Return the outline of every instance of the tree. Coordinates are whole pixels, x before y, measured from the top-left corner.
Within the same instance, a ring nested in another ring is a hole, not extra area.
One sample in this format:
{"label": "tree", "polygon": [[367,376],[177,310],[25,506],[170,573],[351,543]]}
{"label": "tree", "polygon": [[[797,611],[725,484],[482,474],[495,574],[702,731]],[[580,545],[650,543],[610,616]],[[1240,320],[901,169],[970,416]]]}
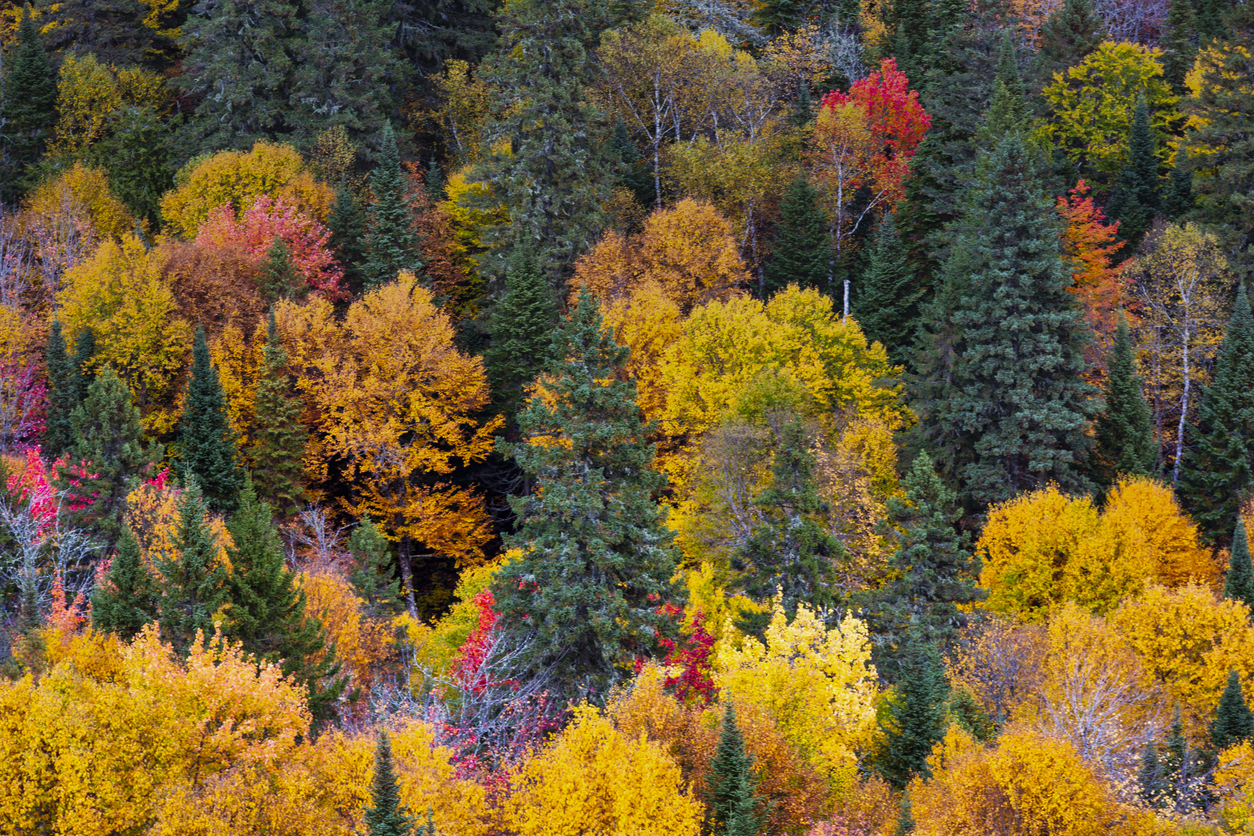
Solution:
{"label": "tree", "polygon": [[1151,741],[1146,745],[1142,758],[1137,780],[1139,798],[1152,809],[1159,809],[1163,804],[1166,794],[1166,785],[1163,779],[1163,768],[1155,742]]}
{"label": "tree", "polygon": [[237,437],[228,420],[225,396],[216,370],[213,366],[203,328],[198,327],[193,346],[192,366],[180,424],[180,459],[186,472],[194,475],[212,509],[228,513],[233,512],[243,479],[242,469],[239,462]]}
{"label": "tree", "polygon": [[1068,291],[1072,279],[1062,260],[1053,211],[1036,178],[1034,159],[1021,138],[1011,134],[983,162],[956,229],[956,242],[944,265],[944,285],[931,306],[921,365],[924,378],[916,395],[924,433],[937,450],[941,471],[961,484],[969,509],[979,509],[1053,480],[1068,488],[1083,487],[1088,423],[1094,412],[1091,387],[1081,380],[1086,333],[1074,298]]}
{"label": "tree", "polygon": [[754,760],[747,751],[735,718],[734,706],[729,701],[725,708],[718,746],[710,763],[709,794],[708,804],[712,821],[711,833],[717,836],[757,836],[761,825],[761,817],[757,810],[758,803],[755,794],[757,783],[754,774]]}
{"label": "tree", "polygon": [[146,25],[145,20],[150,8],[139,0],[68,0],[59,4],[46,22],[50,36],[50,47],[58,54],[93,55],[102,62],[117,65],[155,64],[162,54],[173,47],[172,39],[163,38],[155,27]]}
{"label": "tree", "polygon": [[362,519],[349,538],[348,548],[356,563],[349,577],[353,587],[375,615],[387,617],[397,614],[402,609],[400,585],[394,575],[394,560],[391,554],[388,542],[368,516]]}
{"label": "tree", "polygon": [[1120,316],[1105,385],[1105,410],[1096,420],[1096,443],[1093,455],[1093,467],[1099,485],[1112,486],[1119,475],[1150,476],[1156,469],[1158,456],[1154,438],[1150,411],[1143,392],[1143,383],[1136,369],[1136,359],[1126,316]]}
{"label": "tree", "polygon": [[274,240],[261,263],[257,278],[257,283],[263,299],[271,303],[279,299],[298,294],[304,281],[297,273],[292,261],[290,251],[281,236],[275,236]]}
{"label": "tree", "polygon": [[116,634],[125,640],[131,640],[149,623],[155,620],[156,605],[154,580],[142,557],[139,545],[129,527],[124,527],[116,552],[101,582],[91,594],[91,621],[95,629]]}
{"label": "tree", "polygon": [[414,822],[401,802],[396,771],[394,766],[391,742],[387,732],[380,730],[375,756],[374,772],[371,787],[371,805],[365,809],[365,836],[410,836],[414,828]]}
{"label": "tree", "polygon": [[71,422],[71,417],[80,400],[67,351],[60,319],[55,319],[51,325],[45,350],[45,364],[49,393],[41,451],[48,460],[54,460],[71,447],[74,439]]}
{"label": "tree", "polygon": [[886,347],[894,363],[903,364],[912,351],[916,336],[913,326],[918,315],[918,307],[922,292],[918,287],[915,274],[908,263],[905,249],[897,232],[894,213],[886,213],[877,230],[868,268],[862,278],[861,287],[853,300],[853,314],[869,340],[877,341]]}
{"label": "tree", "polygon": [[1103,39],[1103,22],[1096,12],[1092,0],[1066,0],[1060,8],[1047,18],[1040,31],[1040,47],[1037,57],[1037,76],[1043,80],[1051,79],[1054,75],[1079,64],[1095,50]]}
{"label": "tree", "polygon": [[254,482],[261,497],[273,503],[280,513],[289,514],[295,510],[303,495],[303,462],[309,433],[302,420],[302,403],[292,395],[292,385],[289,378],[287,354],[280,341],[275,316],[272,309],[268,321],[266,342],[262,352],[262,363],[254,387],[252,441],[247,451],[255,475]]}
{"label": "tree", "polygon": [[1135,251],[1161,207],[1162,179],[1159,172],[1160,163],[1155,138],[1151,130],[1148,108],[1143,94],[1137,100],[1128,141],[1127,162],[1119,178],[1109,211],[1111,217],[1120,221],[1119,232],[1129,251]]}
{"label": "tree", "polygon": [[1195,208],[1196,200],[1193,189],[1193,173],[1185,164],[1184,152],[1180,151],[1177,155],[1176,165],[1172,169],[1168,182],[1162,198],[1162,212],[1169,219],[1174,221],[1182,218]]}
{"label": "tree", "polygon": [[1095,370],[1090,376],[1099,377],[1108,367],[1120,309],[1126,304],[1128,289],[1126,271],[1129,261],[1119,261],[1117,255],[1124,245],[1116,237],[1120,226],[1108,223],[1103,211],[1094,201],[1087,182],[1081,179],[1066,195],[1057,197],[1056,210],[1066,225],[1063,234],[1063,255],[1070,265],[1073,282],[1070,292],[1078,299],[1093,337],[1085,351],[1086,364]]}
{"label": "tree", "polygon": [[1247,534],[1243,516],[1238,516],[1232,544],[1228,571],[1225,576],[1223,594],[1224,599],[1240,601],[1254,608],[1254,569],[1251,565],[1251,560]]}
{"label": "tree", "polygon": [[213,636],[220,610],[230,601],[229,576],[224,553],[206,522],[207,508],[193,479],[188,480],[178,501],[178,524],[173,549],[156,555],[154,561],[158,576],[156,595],[157,603],[157,620],[163,640],[170,642],[178,652],[186,652],[198,633],[206,637]]}
{"label": "tree", "polygon": [[400,273],[406,271],[418,274],[423,264],[418,239],[412,227],[412,220],[402,175],[400,157],[393,129],[389,121],[384,127],[381,139],[381,149],[377,165],[370,175],[371,202],[367,212],[366,234],[364,239],[366,260],[363,269],[367,288],[375,288],[395,280]]}
{"label": "tree", "polygon": [[3,82],[4,104],[1,112],[5,123],[4,133],[8,144],[3,159],[3,181],[0,185],[0,196],[6,201],[14,201],[34,185],[32,168],[40,159],[52,130],[56,115],[57,81],[53,64],[46,52],[28,2],[24,7],[18,28],[16,49],[7,57]]}
{"label": "tree", "polygon": [[505,415],[513,416],[528,399],[527,388],[548,364],[548,350],[552,340],[552,328],[558,317],[553,295],[529,246],[515,246],[511,254],[506,276],[505,292],[492,317],[490,328],[493,342],[484,355],[485,363],[494,391],[493,403],[499,404]]}
{"label": "tree", "polygon": [[1254,719],[1243,695],[1241,680],[1236,670],[1229,670],[1227,682],[1217,707],[1209,730],[1211,744],[1215,752],[1220,752],[1249,739],[1254,731]]}
{"label": "tree", "polygon": [[915,776],[930,777],[928,760],[936,743],[942,739],[949,724],[948,706],[949,688],[939,654],[934,646],[925,643],[912,634],[902,656],[896,690],[889,698],[879,725],[880,740],[874,758],[874,768],[896,788],[904,788]]}
{"label": "tree", "polygon": [[518,421],[524,440],[516,445],[498,441],[498,448],[537,481],[537,494],[510,498],[519,522],[517,533],[506,536],[506,545],[523,551],[522,557],[505,565],[492,586],[504,630],[518,637],[535,671],[548,670],[561,692],[603,698],[610,686],[622,679],[634,659],[655,654],[658,640],[674,627],[660,606],[680,596],[671,580],[677,560],[653,494],[662,488],[665,478],[651,468],[653,451],[646,440],[648,430],[635,403],[635,384],[618,376],[628,353],[605,333],[595,300],[584,288],[570,319],[555,331],[547,374]]}
{"label": "tree", "polygon": [[823,289],[827,286],[831,244],[826,218],[819,203],[819,194],[805,176],[798,176],[786,190],[780,207],[781,217],[777,231],[772,241],[772,254],[764,268],[762,294],[764,298],[792,283],[804,288]]}
{"label": "tree", "polygon": [[327,223],[330,233],[329,243],[332,251],[344,269],[344,278],[347,289],[355,296],[364,290],[364,267],[367,255],[365,250],[366,232],[366,214],[359,199],[348,188],[341,186],[337,191]]}
{"label": "tree", "polygon": [[1160,37],[1159,45],[1163,50],[1164,77],[1176,93],[1180,94],[1186,92],[1185,79],[1188,72],[1192,67],[1198,50],[1195,14],[1191,0],[1169,0],[1165,30]]}

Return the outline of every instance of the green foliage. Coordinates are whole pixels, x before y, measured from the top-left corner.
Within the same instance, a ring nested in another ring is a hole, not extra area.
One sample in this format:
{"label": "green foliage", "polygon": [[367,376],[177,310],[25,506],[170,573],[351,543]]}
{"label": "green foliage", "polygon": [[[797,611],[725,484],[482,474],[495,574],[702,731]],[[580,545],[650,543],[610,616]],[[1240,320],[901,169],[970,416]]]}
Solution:
{"label": "green foliage", "polygon": [[198,326],[193,346],[192,367],[180,423],[180,458],[184,470],[194,475],[211,507],[216,511],[229,513],[234,510],[243,475],[238,459],[237,439],[227,417],[226,400],[216,369],[212,365],[204,330]]}
{"label": "green foliage", "polygon": [[169,149],[170,131],[152,107],[129,106],[118,114],[115,127],[110,134],[89,149],[91,160],[106,171],[111,189],[135,216],[146,220],[155,230],[159,225],[160,198],[173,187],[173,172]]}
{"label": "green foliage", "polygon": [[504,537],[507,547],[520,549],[524,556],[503,566],[492,587],[504,630],[519,640],[535,670],[549,669],[560,696],[604,698],[611,686],[627,675],[634,660],[656,654],[659,640],[673,630],[674,623],[658,610],[661,603],[678,599],[680,592],[672,583],[677,557],[653,494],[664,486],[664,477],[652,469],[653,451],[635,399],[635,384],[622,374],[628,350],[615,344],[603,327],[597,304],[585,288],[570,318],[555,332],[545,387],[518,416],[523,443],[497,442],[500,452],[514,456],[523,471],[538,481],[535,495],[510,497],[519,525],[517,533]]}
{"label": "green foliage", "polygon": [[155,581],[143,561],[138,541],[128,527],[124,527],[117,549],[102,582],[96,586],[91,597],[91,618],[93,627],[101,631],[114,633],[127,640],[138,634],[147,623],[153,621],[156,612]]}
{"label": "green foliage", "polygon": [[174,47],[171,39],[143,24],[148,12],[148,6],[139,0],[62,0],[52,8],[48,27],[49,47],[58,54],[93,55],[104,64],[131,65],[156,62]]}
{"label": "green foliage", "polygon": [[339,187],[326,225],[331,233],[329,244],[337,259],[344,267],[345,284],[352,293],[359,294],[364,288],[364,275],[363,270],[366,259],[365,245],[366,235],[366,216],[361,203],[351,190],[345,187]]}
{"label": "green foliage", "polygon": [[350,574],[350,582],[374,615],[389,617],[399,613],[402,608],[400,585],[394,573],[394,562],[388,542],[371,519],[367,515],[354,530],[348,541],[348,548],[356,563]]}
{"label": "green foliage", "polygon": [[1160,760],[1155,742],[1151,741],[1145,747],[1138,773],[1138,794],[1143,802],[1152,809],[1160,808],[1166,796],[1167,789],[1163,779],[1163,766]]}
{"label": "green foliage", "polygon": [[265,301],[272,303],[279,300],[299,295],[306,286],[296,269],[289,250],[282,237],[276,235],[272,243],[260,265],[256,281],[262,297]]}
{"label": "green foliage", "polygon": [[869,264],[853,302],[853,314],[868,339],[883,344],[895,364],[904,364],[913,350],[916,335],[914,327],[922,294],[907,258],[907,253],[897,232],[894,214],[886,214],[877,229]]}
{"label": "green foliage", "polygon": [[1127,243],[1127,251],[1135,250],[1148,230],[1161,204],[1162,179],[1159,170],[1160,164],[1155,137],[1151,129],[1148,106],[1143,95],[1137,100],[1128,143],[1128,160],[1118,180],[1115,193],[1108,208],[1110,217],[1120,222],[1119,237]]}
{"label": "green foliage", "polygon": [[798,176],[785,191],[780,208],[781,215],[779,225],[773,240],[770,260],[765,264],[763,294],[766,298],[792,283],[805,288],[824,290],[828,288],[832,257],[830,236],[827,218],[820,205],[818,192],[805,176]]}
{"label": "green foliage", "polygon": [[1142,380],[1137,372],[1135,353],[1126,317],[1121,315],[1117,326],[1115,342],[1111,353],[1105,388],[1105,410],[1096,421],[1096,444],[1093,456],[1093,468],[1099,484],[1104,487],[1112,487],[1120,475],[1149,476],[1154,472],[1157,462],[1157,452],[1154,441],[1151,412],[1144,396]]}
{"label": "green foliage", "polygon": [[490,323],[492,342],[484,357],[486,369],[493,388],[493,402],[511,417],[526,403],[528,387],[548,362],[554,324],[557,314],[552,292],[539,268],[532,249],[526,245],[514,247],[506,274],[505,294],[496,307]]}
{"label": "green foliage", "polygon": [[1041,82],[1040,86],[1047,84],[1054,74],[1076,65],[1095,50],[1104,37],[1104,24],[1097,14],[1092,0],[1066,0],[1043,24],[1040,31],[1040,47],[1036,59],[1036,73]]}
{"label": "green foliage", "polygon": [[1164,51],[1163,59],[1164,77],[1178,94],[1185,93],[1185,76],[1192,66],[1198,49],[1196,41],[1196,23],[1193,0],[1170,0],[1168,8],[1165,30],[1160,37],[1159,45]]}
{"label": "green foliage", "polygon": [[374,771],[371,788],[371,805],[365,809],[365,832],[361,836],[410,836],[414,829],[414,822],[401,802],[390,740],[386,732],[380,731],[375,757]]}
{"label": "green foliage", "polygon": [[1254,481],[1254,320],[1245,286],[1240,286],[1211,381],[1205,389],[1198,414],[1190,433],[1191,441],[1183,457],[1177,488],[1183,503],[1197,523],[1205,541],[1222,547],[1228,545],[1231,521],[1239,515],[1241,504]]}
{"label": "green foliage", "polygon": [[154,558],[158,575],[156,595],[157,603],[157,621],[163,638],[180,651],[185,651],[199,632],[207,636],[214,634],[215,619],[229,599],[228,573],[225,563],[219,558],[219,547],[206,521],[207,509],[193,477],[184,486],[178,505],[179,518],[173,552],[159,554]]}
{"label": "green foliage", "polygon": [[1225,578],[1223,597],[1232,600],[1239,600],[1254,609],[1254,567],[1252,567],[1247,533],[1243,518],[1238,516],[1232,543],[1229,565]]}
{"label": "green foliage", "polygon": [[761,831],[762,817],[758,811],[758,800],[756,796],[757,781],[755,777],[753,757],[748,753],[736,722],[733,704],[729,702],[725,708],[718,746],[710,765],[709,791],[708,804],[712,836],[755,836]]}
{"label": "green foliage", "polygon": [[301,419],[302,403],[292,393],[292,386],[287,369],[287,355],[280,342],[274,313],[271,309],[262,361],[255,387],[253,439],[248,451],[256,475],[254,480],[259,496],[272,503],[280,513],[291,514],[302,500],[303,462],[309,432]]}
{"label": "green foliage", "polygon": [[897,789],[902,789],[917,775],[929,776],[926,762],[934,746],[944,735],[948,725],[947,702],[949,691],[940,657],[935,647],[911,636],[901,661],[899,682],[895,692],[888,700],[880,719],[878,748],[874,756],[874,768]]}
{"label": "green foliage", "polygon": [[367,231],[364,239],[366,259],[363,270],[367,287],[373,288],[393,281],[402,270],[418,274],[423,264],[417,236],[413,230],[411,213],[405,190],[396,138],[390,122],[384,124],[379,161],[369,177],[372,200],[367,215]]}
{"label": "green foliage", "polygon": [[3,82],[3,101],[4,137],[7,142],[3,159],[3,179],[0,183],[0,197],[9,202],[21,196],[34,185],[34,167],[43,153],[54,125],[56,114],[57,82],[53,63],[46,52],[28,3],[24,6],[18,29],[16,48],[5,56]]}
{"label": "green foliage", "polygon": [[1237,672],[1234,668],[1229,673],[1226,685],[1215,712],[1209,731],[1211,745],[1215,751],[1219,752],[1249,739],[1254,731],[1254,718],[1244,698],[1240,678]]}
{"label": "green foliage", "polygon": [[1173,168],[1165,191],[1162,200],[1162,212],[1168,219],[1175,220],[1182,218],[1196,207],[1196,199],[1193,189],[1193,172],[1184,164],[1182,150],[1177,158],[1177,163]]}

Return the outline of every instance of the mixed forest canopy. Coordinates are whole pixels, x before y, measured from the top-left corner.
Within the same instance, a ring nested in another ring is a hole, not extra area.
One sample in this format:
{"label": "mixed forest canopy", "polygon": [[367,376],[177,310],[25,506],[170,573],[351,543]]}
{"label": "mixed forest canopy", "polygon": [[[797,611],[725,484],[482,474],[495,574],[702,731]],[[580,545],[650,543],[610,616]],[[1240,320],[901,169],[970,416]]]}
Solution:
{"label": "mixed forest canopy", "polygon": [[1194,836],[1254,832],[1254,573],[1247,534],[1254,516],[1254,5],[1221,0],[35,0],[0,8],[0,832],[35,836],[351,836]]}

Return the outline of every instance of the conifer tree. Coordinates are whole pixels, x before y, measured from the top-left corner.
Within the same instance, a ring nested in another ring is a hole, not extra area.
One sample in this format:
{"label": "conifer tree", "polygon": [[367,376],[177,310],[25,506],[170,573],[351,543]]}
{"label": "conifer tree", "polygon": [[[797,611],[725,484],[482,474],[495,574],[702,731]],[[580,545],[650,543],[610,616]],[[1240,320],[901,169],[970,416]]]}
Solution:
{"label": "conifer tree", "polygon": [[276,235],[260,265],[257,280],[258,289],[263,299],[271,303],[283,299],[301,296],[305,285],[297,271],[289,250],[283,239]]}
{"label": "conifer tree", "polygon": [[1157,809],[1162,806],[1167,793],[1163,778],[1163,766],[1160,761],[1156,744],[1152,741],[1146,744],[1138,774],[1138,794],[1143,802],[1152,809]]}
{"label": "conifer tree", "polygon": [[406,195],[399,152],[392,124],[388,122],[384,126],[379,157],[375,168],[370,175],[371,202],[367,215],[366,235],[364,239],[366,259],[363,269],[366,285],[371,288],[392,282],[401,271],[419,272],[423,265],[418,238],[413,228],[410,208]]}
{"label": "conifer tree", "polygon": [[237,437],[227,418],[226,399],[217,372],[212,363],[203,327],[198,327],[193,346],[192,366],[180,424],[180,456],[183,468],[194,475],[211,508],[218,512],[229,513],[233,512],[242,480],[242,472],[238,459]]}
{"label": "conifer tree", "polygon": [[72,388],[79,404],[85,398],[88,390],[94,379],[89,364],[96,352],[96,341],[95,334],[92,328],[86,327],[80,330],[75,342],[75,351],[71,361]]}
{"label": "conifer tree", "polygon": [[492,344],[485,353],[485,364],[494,394],[493,401],[508,415],[513,416],[526,402],[526,388],[547,364],[557,313],[552,291],[539,268],[532,249],[525,244],[513,247],[505,278],[506,282],[505,294],[494,311],[490,325]]}
{"label": "conifer tree", "polygon": [[1144,397],[1142,381],[1136,369],[1134,350],[1126,317],[1120,314],[1105,384],[1105,410],[1096,421],[1096,444],[1093,456],[1093,468],[1099,484],[1105,487],[1113,486],[1120,475],[1149,476],[1154,472],[1158,460],[1154,442],[1151,412]]}
{"label": "conifer tree", "polygon": [[747,751],[735,719],[734,707],[729,701],[725,708],[718,747],[710,763],[709,796],[708,803],[712,827],[710,831],[713,836],[757,836],[762,825],[756,795],[757,781],[754,774],[754,760]]}
{"label": "conifer tree", "polygon": [[1190,433],[1191,441],[1183,457],[1177,489],[1206,541],[1221,548],[1228,545],[1231,521],[1239,515],[1241,502],[1254,483],[1254,319],[1245,287],[1240,286],[1211,381],[1204,390],[1199,411]]}
{"label": "conifer tree", "polygon": [[1194,758],[1189,746],[1178,705],[1177,705],[1169,728],[1162,767],[1163,782],[1167,799],[1179,810],[1187,806],[1191,795],[1189,791],[1193,776]]}
{"label": "conifer tree", "polygon": [[901,660],[900,679],[895,693],[887,702],[879,724],[880,743],[874,759],[876,770],[896,788],[903,789],[917,774],[928,778],[927,761],[933,747],[944,736],[949,721],[946,703],[950,692],[937,649],[912,635]]}
{"label": "conifer tree", "polygon": [[1162,210],[1164,215],[1171,220],[1181,219],[1195,208],[1196,200],[1193,190],[1193,173],[1184,163],[1183,156],[1184,152],[1182,149],[1177,155],[1176,164],[1173,168],[1162,201]]}
{"label": "conifer tree", "polygon": [[73,379],[71,361],[68,355],[61,322],[57,318],[51,325],[45,349],[45,365],[48,383],[48,391],[44,431],[41,448],[44,458],[51,462],[72,446],[74,439],[71,417],[80,400]]}
{"label": "conifer tree", "polygon": [[158,32],[158,27],[147,25],[145,19],[151,12],[150,8],[139,0],[64,0],[45,10],[52,13],[46,21],[48,25],[49,48],[56,54],[94,55],[101,63],[122,66],[142,64],[158,65],[162,55],[173,48],[172,38]]}
{"label": "conifer tree", "polygon": [[870,264],[862,279],[860,291],[854,298],[853,313],[868,340],[876,341],[884,345],[894,363],[905,364],[913,350],[915,338],[914,328],[921,294],[914,281],[914,273],[908,264],[906,251],[897,233],[894,215],[890,213],[885,215],[876,232],[875,243],[870,255]]}
{"label": "conifer tree", "polygon": [[1161,206],[1162,180],[1159,171],[1160,162],[1157,154],[1156,141],[1151,130],[1149,111],[1145,96],[1140,95],[1136,104],[1128,142],[1128,160],[1120,176],[1114,196],[1108,209],[1110,216],[1120,222],[1118,236],[1127,243],[1126,251],[1136,250]]}
{"label": "conifer tree", "polygon": [[354,294],[360,294],[365,287],[364,267],[366,260],[365,242],[366,238],[366,216],[360,201],[347,187],[340,186],[336,193],[336,198],[327,221],[327,225],[331,233],[329,241],[332,250],[343,267],[346,287]]}
{"label": "conifer tree", "polygon": [[505,565],[492,585],[504,630],[522,643],[534,670],[549,670],[560,696],[602,696],[628,673],[634,660],[657,653],[659,640],[671,632],[674,624],[659,611],[659,603],[681,597],[671,580],[677,557],[653,494],[664,486],[664,477],[652,468],[654,452],[636,402],[634,382],[621,373],[628,351],[616,344],[604,329],[597,303],[584,287],[570,318],[555,331],[543,395],[534,396],[519,416],[522,443],[497,442],[500,452],[514,457],[522,470],[538,481],[537,493],[509,499],[519,522],[517,533],[505,537],[507,547],[520,549],[524,556]]}
{"label": "conifer tree", "polygon": [[91,625],[97,630],[116,634],[124,640],[129,640],[139,633],[145,625],[155,620],[156,606],[154,579],[143,561],[138,542],[129,527],[124,527],[118,542],[118,547],[102,583],[97,585],[91,596]]}
{"label": "conifer tree", "polygon": [[1077,65],[1098,47],[1104,37],[1104,26],[1094,7],[1092,0],[1066,0],[1060,7],[1046,19],[1040,30],[1040,48],[1036,56],[1037,69],[1036,76],[1044,87],[1056,73]]}
{"label": "conifer tree", "polygon": [[356,563],[349,578],[358,595],[365,601],[372,614],[382,617],[389,617],[400,612],[402,607],[399,579],[395,577],[389,543],[369,516],[362,519],[349,538],[348,548]]}
{"label": "conifer tree", "polygon": [[616,158],[617,168],[616,185],[630,193],[641,207],[660,207],[661,196],[657,191],[652,170],[632,138],[625,122],[620,118],[615,120],[613,136],[611,142],[613,153]]}
{"label": "conifer tree", "polygon": [[198,631],[207,636],[215,632],[214,618],[229,600],[227,565],[220,559],[218,544],[206,521],[207,509],[193,477],[188,476],[178,503],[178,524],[173,552],[158,555],[156,559],[157,579],[157,618],[162,637],[181,652],[191,644]]}
{"label": "conifer tree", "polygon": [[930,440],[942,471],[960,485],[972,512],[1054,480],[1065,490],[1083,490],[1088,485],[1083,473],[1089,445],[1088,425],[1094,411],[1092,387],[1082,381],[1086,330],[1075,299],[1068,290],[1072,275],[1062,260],[1053,204],[1038,182],[1035,162],[1020,136],[1010,132],[982,162],[955,230],[956,240],[944,266],[943,283],[929,313],[917,400],[924,435]]}
{"label": "conifer tree", "polygon": [[303,463],[308,433],[301,419],[302,406],[299,400],[291,395],[291,385],[287,372],[287,355],[280,341],[273,308],[269,316],[261,368],[255,385],[254,410],[254,438],[247,452],[257,476],[253,479],[259,496],[274,504],[280,514],[290,514],[295,510],[303,495],[302,487]]}
{"label": "conifer tree", "polygon": [[893,836],[907,836],[914,831],[915,825],[912,809],[912,804],[909,789],[903,792],[900,804],[900,810],[897,822],[893,832]]}
{"label": "conifer tree", "polygon": [[1209,728],[1211,746],[1215,752],[1220,752],[1242,742],[1249,740],[1254,730],[1254,719],[1244,697],[1240,679],[1235,669],[1230,669],[1226,685]]}
{"label": "conifer tree", "polygon": [[3,158],[3,179],[0,183],[0,199],[11,202],[22,196],[33,184],[33,168],[42,155],[56,119],[57,75],[52,61],[45,50],[38,27],[32,18],[30,3],[23,5],[22,15],[18,26],[16,47],[5,57],[3,80],[3,136],[7,144]]}
{"label": "conifer tree", "polygon": [[794,180],[785,192],[780,206],[781,216],[779,226],[772,242],[772,253],[764,268],[763,296],[768,297],[791,283],[803,288],[828,289],[832,254],[827,220],[820,205],[818,192],[803,174]]}
{"label": "conifer tree", "polygon": [[1193,65],[1197,50],[1197,38],[1195,17],[1192,0],[1170,0],[1169,4],[1165,30],[1160,37],[1159,45],[1163,50],[1162,60],[1165,79],[1177,94],[1186,93],[1185,76]]}
{"label": "conifer tree", "polygon": [[371,805],[365,809],[365,836],[409,836],[413,832],[414,822],[401,802],[390,740],[385,731],[380,731],[376,749],[371,792]]}
{"label": "conifer tree", "polygon": [[1233,538],[1228,570],[1226,574],[1223,594],[1224,598],[1243,602],[1254,611],[1254,567],[1252,567],[1247,533],[1243,518],[1238,516]]}

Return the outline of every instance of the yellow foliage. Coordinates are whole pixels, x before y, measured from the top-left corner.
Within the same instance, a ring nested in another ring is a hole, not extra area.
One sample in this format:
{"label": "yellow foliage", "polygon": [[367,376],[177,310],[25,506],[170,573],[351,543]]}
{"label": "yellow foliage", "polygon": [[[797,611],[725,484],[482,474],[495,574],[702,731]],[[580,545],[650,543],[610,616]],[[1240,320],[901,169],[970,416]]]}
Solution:
{"label": "yellow foliage", "polygon": [[[637,403],[647,420],[658,420],[665,408],[667,394],[661,359],[682,334],[680,307],[667,296],[664,290],[655,284],[647,282],[626,293],[601,300],[604,326],[611,331],[616,342],[630,349],[625,369],[637,385]],[[611,232],[603,242],[616,234]]]}
{"label": "yellow foliage", "polygon": [[250,340],[236,322],[230,322],[223,329],[221,333],[210,345],[210,356],[218,375],[227,402],[227,414],[233,429],[242,441],[249,439],[253,430],[256,375],[261,363],[265,337],[264,329],[254,329]]}
{"label": "yellow foliage", "polygon": [[836,788],[847,785],[856,771],[855,749],[864,744],[874,724],[877,675],[871,662],[869,636],[865,623],[848,615],[836,626],[828,630],[815,612],[800,604],[793,621],[789,624],[780,596],[776,596],[765,644],[747,636],[738,650],[730,640],[727,630],[715,650],[714,680],[725,695],[767,711],[776,721],[780,730]]}
{"label": "yellow foliage", "polygon": [[293,206],[322,222],[326,219],[334,199],[334,193],[330,186],[315,180],[298,152],[290,146],[258,141],[249,152],[225,151],[204,159],[189,171],[181,172],[175,189],[166,194],[161,203],[161,215],[168,229],[185,238],[193,238],[212,210],[229,203],[237,213],[247,209],[258,196],[265,195]]}
{"label": "yellow foliage", "polygon": [[306,594],[308,615],[319,619],[330,643],[334,645],[337,659],[341,662],[353,685],[367,687],[373,682],[383,664],[393,656],[395,645],[395,634],[388,623],[371,617],[365,610],[365,603],[357,596],[348,580],[339,573],[331,571],[307,571],[300,574],[302,588]]}
{"label": "yellow foliage", "polygon": [[488,209],[482,207],[488,203],[491,194],[489,186],[469,178],[470,165],[454,172],[449,176],[445,189],[447,200],[440,204],[440,208],[450,219],[454,233],[454,254],[463,262],[469,261],[482,250],[483,230],[509,222],[508,209],[501,204]]}
{"label": "yellow foliage", "polygon": [[106,175],[103,171],[76,162],[69,170],[42,184],[31,194],[27,201],[25,222],[30,226],[38,217],[50,218],[64,211],[67,206],[73,206],[76,214],[80,212],[91,224],[94,231],[102,237],[121,239],[134,233],[136,226],[135,218],[113,194]]}
{"label": "yellow foliage", "polygon": [[82,154],[115,127],[130,107],[147,107],[159,112],[165,109],[170,97],[163,77],[154,72],[134,67],[120,69],[100,63],[93,54],[89,53],[81,57],[71,54],[64,57],[59,73],[57,103],[58,120],[48,153],[54,157],[73,158]]}
{"label": "yellow foliage", "polygon": [[[162,487],[147,481],[139,483],[127,496],[124,520],[136,537],[143,558],[150,567],[155,567],[165,560],[171,559],[177,554],[179,521],[178,498],[179,491],[168,485]],[[224,566],[230,567],[229,550],[235,544],[222,518],[206,515],[205,522],[217,548],[215,559]]]}
{"label": "yellow foliage", "polygon": [[678,767],[659,746],[643,738],[631,739],[618,732],[609,719],[590,707],[578,709],[574,722],[546,749],[526,762],[518,772],[506,814],[511,831],[519,836],[580,836],[589,833],[642,836],[698,836],[703,809],[683,784]]}
{"label": "yellow foliage", "polygon": [[1143,540],[1153,560],[1153,575],[1156,582],[1173,588],[1196,582],[1216,589],[1223,579],[1224,567],[1209,551],[1199,544],[1197,527],[1181,509],[1169,487],[1155,480],[1142,477],[1129,477],[1121,480],[1108,497],[1102,513],[1103,520],[1120,529],[1134,529]]}

